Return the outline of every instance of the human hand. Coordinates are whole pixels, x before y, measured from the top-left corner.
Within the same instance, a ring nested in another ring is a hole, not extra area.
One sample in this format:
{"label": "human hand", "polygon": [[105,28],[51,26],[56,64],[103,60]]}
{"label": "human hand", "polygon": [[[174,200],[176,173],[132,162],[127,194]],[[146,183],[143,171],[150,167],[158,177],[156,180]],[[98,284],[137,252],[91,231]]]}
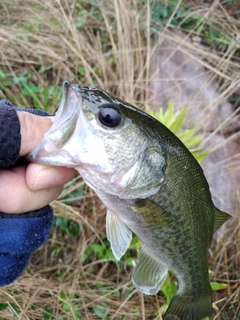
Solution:
{"label": "human hand", "polygon": [[[10,213],[20,213],[37,210],[45,206],[58,197],[62,190],[64,184],[73,178],[76,174],[76,170],[63,167],[56,167],[30,163],[31,164],[16,166],[9,170],[0,170],[0,211]],[[20,121],[21,139],[21,143],[20,156],[23,156],[33,149],[43,137],[44,133],[50,128],[52,121],[50,117],[40,116],[26,112],[18,111],[17,113]]]}

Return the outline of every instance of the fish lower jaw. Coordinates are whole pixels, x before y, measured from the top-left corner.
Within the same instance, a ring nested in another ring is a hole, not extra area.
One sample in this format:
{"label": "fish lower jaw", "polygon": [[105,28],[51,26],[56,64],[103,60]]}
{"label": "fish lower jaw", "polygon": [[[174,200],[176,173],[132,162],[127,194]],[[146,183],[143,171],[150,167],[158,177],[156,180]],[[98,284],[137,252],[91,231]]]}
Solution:
{"label": "fish lower jaw", "polygon": [[34,156],[30,154],[27,158],[28,161],[43,164],[56,166],[75,167],[79,166],[79,161],[77,164],[74,160],[74,158],[69,155],[68,152],[64,151],[60,151],[60,152],[53,153],[50,155],[48,154],[44,155],[38,154],[35,156]]}

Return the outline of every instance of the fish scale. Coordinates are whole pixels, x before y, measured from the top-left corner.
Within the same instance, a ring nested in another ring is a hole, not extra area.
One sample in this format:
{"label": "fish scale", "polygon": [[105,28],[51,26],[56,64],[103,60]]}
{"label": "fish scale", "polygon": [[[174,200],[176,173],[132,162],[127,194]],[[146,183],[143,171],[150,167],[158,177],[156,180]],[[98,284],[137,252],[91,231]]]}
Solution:
{"label": "fish scale", "polygon": [[170,268],[174,271],[178,279],[178,290],[171,302],[164,316],[164,320],[199,320],[212,315],[212,292],[208,276],[208,250],[213,234],[230,216],[216,208],[213,204],[207,181],[199,164],[180,140],[161,123],[140,110],[100,89],[72,85],[66,80],[63,85],[63,98],[52,127],[37,147],[32,150],[28,156],[28,160],[35,162],[72,167],[79,171],[85,181],[96,193],[107,208],[106,225],[106,232],[116,259],[120,259],[130,244],[133,231],[143,243],[132,275],[133,285],[146,294],[156,294],[160,289]]}

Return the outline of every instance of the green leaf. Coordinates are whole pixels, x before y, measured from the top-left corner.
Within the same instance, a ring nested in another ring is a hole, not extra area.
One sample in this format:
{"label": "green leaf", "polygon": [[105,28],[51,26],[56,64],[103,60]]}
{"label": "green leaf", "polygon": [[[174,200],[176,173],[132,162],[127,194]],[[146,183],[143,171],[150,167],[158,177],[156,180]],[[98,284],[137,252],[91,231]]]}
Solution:
{"label": "green leaf", "polygon": [[191,152],[199,163],[203,161],[206,157],[208,154],[207,152],[203,152],[202,154],[200,149],[197,149],[195,153],[195,150],[191,150]]}
{"label": "green leaf", "polygon": [[53,312],[51,310],[47,308],[46,307],[42,313],[43,317],[43,319],[49,319],[53,320],[54,318]]}
{"label": "green leaf", "polygon": [[198,144],[200,144],[198,143],[202,140],[203,136],[204,135],[197,135],[195,136],[190,138],[186,140],[184,140],[185,145],[189,148],[190,148]]}
{"label": "green leaf", "polygon": [[6,77],[6,76],[2,69],[0,69],[0,80],[7,78]]}
{"label": "green leaf", "polygon": [[107,309],[108,309],[106,305],[97,305],[99,306],[94,306],[93,309],[93,311],[95,314],[96,315],[100,318],[106,320],[110,319],[109,318],[108,316],[107,318]]}
{"label": "green leaf", "polygon": [[196,130],[195,126],[194,128],[190,129],[187,129],[182,132],[178,133],[177,137],[178,136],[182,141],[189,139],[195,134]]}
{"label": "green leaf", "polygon": [[7,80],[3,82],[2,85],[3,87],[7,87],[11,85],[12,84],[11,80]]}
{"label": "green leaf", "polygon": [[0,311],[5,310],[7,308],[8,304],[6,303],[0,303]]}
{"label": "green leaf", "polygon": [[174,295],[176,294],[177,290],[177,286],[175,282],[171,280],[169,273],[168,274],[161,288],[161,290],[165,296],[167,300],[167,304],[169,305]]}
{"label": "green leaf", "polygon": [[145,109],[148,114],[153,117],[157,118],[155,113],[155,116],[154,113],[150,106],[149,105],[145,105]]}
{"label": "green leaf", "polygon": [[19,311],[17,305],[13,303],[10,303],[10,305],[12,309],[13,313],[13,317],[16,318],[18,318],[19,314]]}
{"label": "green leaf", "polygon": [[169,130],[172,124],[173,124],[176,119],[177,115],[177,113],[174,114],[174,110],[173,103],[171,100],[168,105],[167,109],[163,117],[164,117],[163,122],[163,124],[169,128]]}
{"label": "green leaf", "polygon": [[200,163],[206,156],[208,154],[201,151],[203,150],[199,149],[192,150],[191,148],[199,144],[199,142],[203,139],[203,135],[195,135],[197,128],[197,126],[191,129],[186,129],[180,132],[183,123],[186,118],[187,114],[187,106],[184,106],[180,113],[174,111],[174,106],[172,101],[170,101],[167,109],[165,113],[164,113],[162,108],[159,108],[158,111],[154,112],[152,110],[147,104],[145,107],[147,112],[163,124],[175,134],[181,140],[194,156]]}
{"label": "green leaf", "polygon": [[227,288],[228,286],[227,284],[223,283],[211,282],[211,286],[213,291],[221,290]]}
{"label": "green leaf", "polygon": [[171,128],[170,128],[173,133],[177,134],[178,132],[181,128],[184,120],[185,120],[187,113],[187,106],[184,106],[184,107],[181,112],[178,116],[174,123],[172,124]]}

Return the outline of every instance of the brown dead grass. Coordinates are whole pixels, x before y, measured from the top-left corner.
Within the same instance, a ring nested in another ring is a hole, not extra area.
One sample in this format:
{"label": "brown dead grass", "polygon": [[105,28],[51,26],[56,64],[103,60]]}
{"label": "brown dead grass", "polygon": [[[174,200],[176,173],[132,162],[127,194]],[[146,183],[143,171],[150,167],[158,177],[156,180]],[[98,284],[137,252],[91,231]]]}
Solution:
{"label": "brown dead grass", "polygon": [[[100,0],[81,3],[82,8],[77,7],[78,1],[3,0],[0,5],[0,29],[1,57],[0,68],[6,73],[11,73],[15,79],[26,72],[31,74],[31,81],[40,87],[57,86],[64,80],[91,86],[98,86],[127,101],[142,106],[146,103],[151,104],[154,100],[154,93],[148,87],[154,76],[150,68],[150,60],[157,47],[154,41],[149,41],[153,31],[148,1],[141,6],[138,0],[125,1],[115,0],[108,1]],[[44,246],[34,253],[32,263],[18,280],[9,286],[0,289],[0,303],[7,303],[8,307],[0,312],[2,319],[13,319],[13,305],[18,307],[18,319],[24,320],[47,319],[46,310],[50,310],[56,319],[79,319],[75,312],[76,307],[81,314],[81,319],[99,319],[94,308],[105,305],[106,311],[105,319],[162,319],[158,309],[165,301],[161,293],[154,297],[143,295],[133,287],[130,278],[132,268],[124,262],[118,264],[114,259],[98,260],[97,255],[93,255],[90,260],[83,263],[81,257],[87,248],[96,243],[104,244],[102,239],[105,234],[105,209],[95,195],[88,189],[83,200],[67,207],[60,198],[53,203],[56,216],[64,216],[77,222],[80,226],[80,235],[71,238],[57,228],[53,229],[51,237]],[[179,40],[174,30],[169,27],[170,21],[158,31],[154,31],[158,39],[169,40],[178,48],[183,48],[189,56],[201,63],[208,72],[207,86],[213,83],[219,93],[214,99],[214,108],[233,95],[239,96],[240,78],[239,55],[236,54],[239,49],[239,32],[240,28],[235,11],[219,1],[212,1],[208,4],[196,0],[190,7],[189,16],[198,13],[202,18],[197,25],[203,25],[210,16],[214,23],[228,35],[229,50],[222,52],[206,44],[203,36],[200,42],[189,41],[196,36],[201,37],[194,28]],[[226,289],[214,293],[214,301],[218,308],[214,320],[237,320],[240,315],[239,303],[240,299],[240,259],[239,254],[240,244],[239,189],[232,197],[236,210],[236,217],[212,244],[210,255],[211,280],[229,284]],[[23,88],[18,82],[9,86],[0,88],[0,95],[19,105],[32,108],[33,100],[22,93]],[[239,102],[227,120],[220,123],[211,134],[215,135],[227,126],[226,139],[233,139],[239,143],[239,129],[236,125]],[[236,175],[239,175],[239,152],[223,164]],[[52,97],[52,111],[56,110],[60,99]],[[206,109],[211,111],[213,100],[203,101]],[[61,248],[58,255],[53,255],[55,248]],[[198,91],[206,91],[207,87],[203,86]],[[98,21],[96,12],[103,18]],[[71,188],[77,188],[79,180]],[[208,146],[206,138],[204,147]],[[195,108],[190,102],[190,108]]]}

